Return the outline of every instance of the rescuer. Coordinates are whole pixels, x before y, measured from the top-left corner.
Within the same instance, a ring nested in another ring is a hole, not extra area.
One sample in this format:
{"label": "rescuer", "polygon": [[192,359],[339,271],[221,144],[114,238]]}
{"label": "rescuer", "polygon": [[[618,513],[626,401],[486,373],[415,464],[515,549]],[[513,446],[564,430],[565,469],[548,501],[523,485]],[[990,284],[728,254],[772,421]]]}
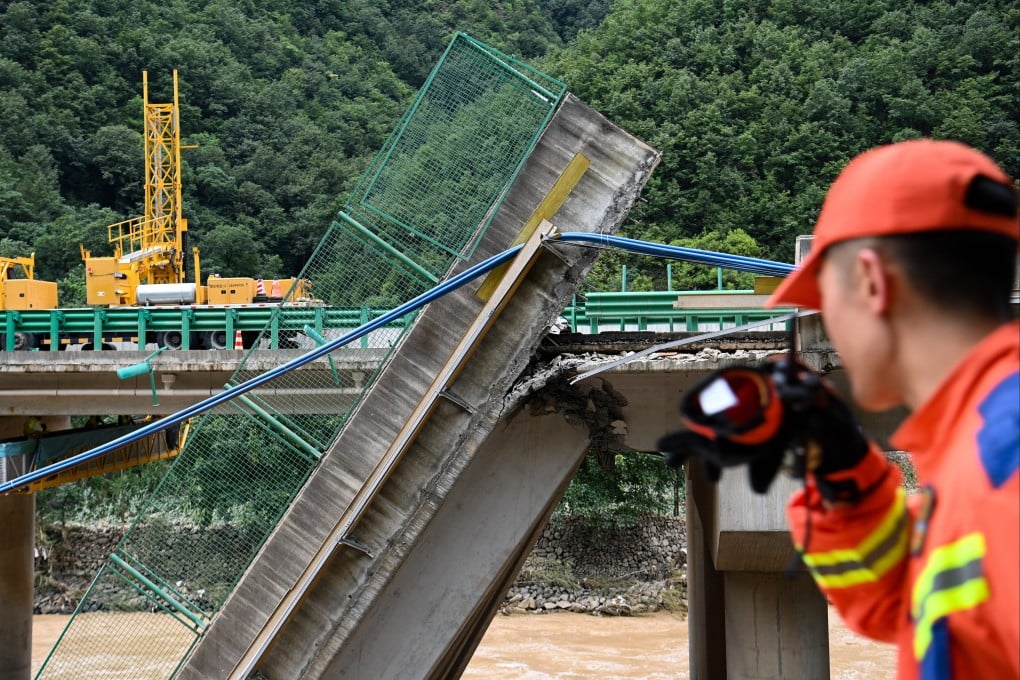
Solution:
{"label": "rescuer", "polygon": [[757,368],[720,370],[695,387],[680,406],[687,429],[667,436],[659,443],[672,465],[694,455],[716,480],[721,467],[748,463],[752,488],[763,493],[782,464],[806,483],[789,501],[788,512],[794,542],[815,580],[851,628],[866,636],[898,645],[898,678],[1019,678],[1020,669],[1020,329],[1010,307],[1020,229],[1014,183],[989,157],[959,143],[916,139],[873,149],[854,158],[830,187],[814,231],[813,250],[768,302],[820,309],[827,334],[843,360],[854,398],[863,409],[878,411],[904,404],[911,413],[891,439],[895,447],[911,453],[921,491],[905,499],[899,471],[861,433],[848,409],[822,379],[794,361],[782,360]]}

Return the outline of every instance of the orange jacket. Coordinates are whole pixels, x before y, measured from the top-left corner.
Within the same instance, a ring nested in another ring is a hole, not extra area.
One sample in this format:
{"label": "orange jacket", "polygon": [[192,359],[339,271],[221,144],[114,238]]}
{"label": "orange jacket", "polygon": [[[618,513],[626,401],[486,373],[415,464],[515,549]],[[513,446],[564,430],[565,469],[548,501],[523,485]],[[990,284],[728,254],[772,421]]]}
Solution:
{"label": "orange jacket", "polygon": [[898,678],[1020,678],[1020,385],[1020,326],[1010,322],[986,338],[954,369],[934,395],[905,421],[891,440],[896,447],[911,452],[921,491],[907,499],[902,491],[900,474],[874,446],[864,460],[844,476],[854,478],[862,489],[877,484],[875,490],[855,506],[826,510],[816,489],[810,484],[791,498],[788,510],[793,536],[812,575],[852,629],[869,637],[899,645]]}

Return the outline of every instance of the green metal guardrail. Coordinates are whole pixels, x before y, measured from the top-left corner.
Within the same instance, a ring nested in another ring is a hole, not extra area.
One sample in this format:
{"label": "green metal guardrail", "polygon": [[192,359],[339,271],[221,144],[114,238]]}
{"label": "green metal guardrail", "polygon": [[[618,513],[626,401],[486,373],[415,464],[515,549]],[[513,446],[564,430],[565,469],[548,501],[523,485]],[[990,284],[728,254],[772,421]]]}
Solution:
{"label": "green metal guardrail", "polygon": [[[268,327],[264,349],[293,348],[299,335],[306,335],[318,344],[324,330],[354,328],[385,313],[386,309],[366,307],[344,308],[319,306],[314,307],[204,308],[136,308],[37,310],[4,313],[4,321],[0,329],[0,350],[15,351],[17,334],[33,334],[32,347],[57,352],[63,345],[87,343],[101,349],[102,343],[119,340],[134,342],[143,337],[160,345],[157,334],[176,331],[181,333],[181,350],[194,349],[193,334],[221,332],[229,339],[235,331],[256,333]],[[676,291],[591,293],[564,310],[563,315],[571,332],[594,334],[609,330],[696,332],[768,319],[784,311],[755,308],[731,308],[687,309],[674,307],[679,295]],[[368,347],[369,338],[362,338],[362,347]]]}
{"label": "green metal guardrail", "polygon": [[[193,335],[221,331],[229,339],[235,331],[255,333],[267,329],[265,349],[278,349],[293,346],[298,335],[307,335],[313,344],[319,344],[323,331],[330,329],[352,329],[384,313],[388,309],[371,307],[289,306],[267,307],[136,307],[14,311],[5,312],[0,330],[0,350],[14,351],[17,334],[33,334],[33,347],[57,352],[63,344],[91,344],[95,349],[117,337],[133,343],[143,337],[158,343],[157,333],[181,332],[183,350],[193,349]],[[697,332],[768,319],[784,311],[747,307],[679,308],[675,306],[679,298],[706,295],[722,296],[748,294],[753,291],[626,291],[622,292],[590,292],[563,311],[571,332],[594,334],[609,330]],[[367,347],[369,340],[363,337],[361,347]]]}
{"label": "green metal guardrail", "polygon": [[194,334],[218,332],[230,340],[236,330],[256,334],[267,328],[268,349],[284,348],[307,326],[320,333],[325,329],[352,329],[384,313],[389,309],[368,307],[288,306],[267,306],[263,307],[138,307],[11,311],[3,312],[3,323],[0,327],[0,350],[11,351],[18,349],[19,334],[32,334],[31,341],[26,349],[38,348],[56,352],[68,344],[89,344],[100,350],[104,342],[118,341],[137,342],[140,337],[159,344],[158,333],[180,332],[182,350],[194,349]]}
{"label": "green metal guardrail", "polygon": [[790,311],[785,309],[765,309],[754,307],[743,307],[681,308],[676,306],[678,299],[703,295],[733,296],[753,294],[753,291],[734,290],[730,291],[697,291],[693,292],[655,291],[591,292],[565,310],[563,316],[572,332],[596,334],[605,331],[638,331],[701,332],[766,320]]}

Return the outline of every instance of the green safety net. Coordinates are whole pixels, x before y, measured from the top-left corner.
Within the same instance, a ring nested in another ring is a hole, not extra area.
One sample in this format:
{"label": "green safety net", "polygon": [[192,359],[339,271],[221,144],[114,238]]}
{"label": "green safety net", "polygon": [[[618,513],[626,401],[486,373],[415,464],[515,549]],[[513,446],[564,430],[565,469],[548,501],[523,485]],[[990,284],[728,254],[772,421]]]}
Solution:
{"label": "green safety net", "polygon": [[[205,630],[322,456],[329,447],[415,319],[410,314],[300,369],[284,374],[194,421],[186,445],[106,564],[100,570],[38,674],[38,678],[171,678]],[[372,310],[389,310],[430,288],[459,258],[468,257],[564,94],[564,85],[465,35],[458,33],[299,276],[310,283],[314,306],[363,308],[365,318],[352,320],[350,329],[313,321],[300,332],[287,334],[288,347],[310,349],[344,334],[372,316]],[[250,351],[228,384],[237,384],[273,368],[258,349]],[[278,330],[271,319],[258,342],[265,347]]]}
{"label": "green safety net", "polygon": [[378,242],[397,262],[434,283],[446,270],[452,257],[469,257],[519,170],[566,90],[563,84],[463,34],[457,35],[347,202],[339,218],[351,228]]}

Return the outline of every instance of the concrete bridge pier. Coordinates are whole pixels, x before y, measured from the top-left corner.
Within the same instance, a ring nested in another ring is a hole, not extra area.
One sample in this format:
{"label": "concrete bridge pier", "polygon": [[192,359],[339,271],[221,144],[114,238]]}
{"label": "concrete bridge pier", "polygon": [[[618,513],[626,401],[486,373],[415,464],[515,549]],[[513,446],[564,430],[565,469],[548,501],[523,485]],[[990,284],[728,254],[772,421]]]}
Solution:
{"label": "concrete bridge pier", "polygon": [[[35,494],[11,494],[0,498],[0,680],[23,680],[31,677],[31,651],[34,580],[34,522]],[[6,480],[17,476],[26,469],[28,456],[19,455],[0,458],[0,479]],[[12,438],[23,435],[24,417],[0,417],[0,439]]]}
{"label": "concrete bridge pier", "polygon": [[743,467],[725,472],[718,486],[707,481],[697,465],[689,465],[687,482],[690,649],[691,677],[700,680],[739,678],[750,680],[782,680],[786,678],[829,678],[828,611],[826,602],[803,567],[798,566],[785,523],[783,505],[796,483],[784,477],[778,478],[767,496],[751,494]]}
{"label": "concrete bridge pier", "polygon": [[[29,680],[32,669],[32,624],[34,589],[34,546],[35,494],[11,494],[0,498],[0,680]],[[30,461],[27,455],[0,457],[0,480],[12,479],[25,471]],[[22,436],[26,416],[6,416],[0,418],[0,440]],[[41,418],[49,431],[69,428],[69,418],[64,415]]]}
{"label": "concrete bridge pier", "polygon": [[[0,498],[0,680],[25,680],[31,677],[31,652],[33,597],[33,546],[35,494],[15,494]],[[7,465],[6,459],[0,459],[0,465]]]}

